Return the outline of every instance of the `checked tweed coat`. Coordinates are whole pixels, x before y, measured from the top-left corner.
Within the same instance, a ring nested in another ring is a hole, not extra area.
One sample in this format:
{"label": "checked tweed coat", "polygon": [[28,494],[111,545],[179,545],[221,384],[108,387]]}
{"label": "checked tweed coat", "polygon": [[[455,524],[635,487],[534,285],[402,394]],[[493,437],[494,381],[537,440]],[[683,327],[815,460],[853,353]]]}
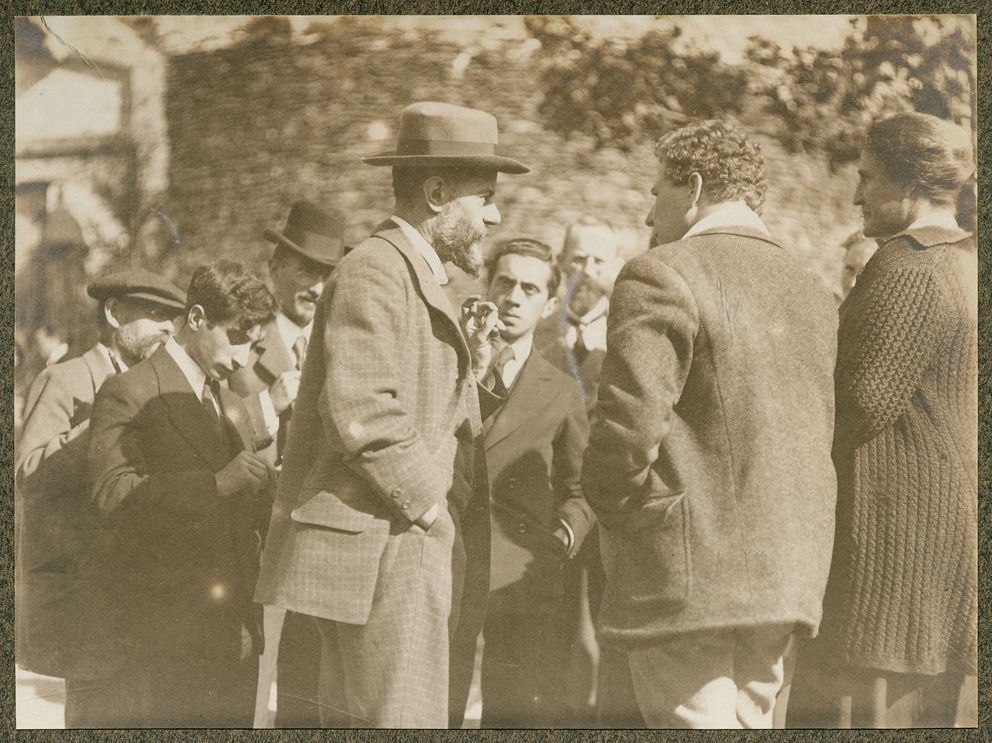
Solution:
{"label": "checked tweed coat", "polygon": [[[349,625],[366,625],[378,596],[400,586],[429,595],[451,594],[449,628],[456,626],[459,614],[481,624],[489,581],[488,495],[479,396],[469,354],[456,313],[422,257],[393,223],[388,221],[343,260],[332,275],[319,302],[287,447],[256,595],[257,601]],[[427,570],[418,562],[384,560],[387,543],[406,535],[424,535],[414,522],[436,503],[449,513],[457,531],[447,556],[436,569]],[[422,718],[413,710],[400,710],[395,718],[375,718],[375,724],[404,726]],[[447,667],[442,674],[431,672],[432,694],[446,701]],[[383,658],[409,651],[398,627],[394,645],[377,648]],[[447,722],[431,717],[422,724],[443,726]],[[368,658],[370,675],[378,659]],[[440,669],[446,658],[432,659]]]}

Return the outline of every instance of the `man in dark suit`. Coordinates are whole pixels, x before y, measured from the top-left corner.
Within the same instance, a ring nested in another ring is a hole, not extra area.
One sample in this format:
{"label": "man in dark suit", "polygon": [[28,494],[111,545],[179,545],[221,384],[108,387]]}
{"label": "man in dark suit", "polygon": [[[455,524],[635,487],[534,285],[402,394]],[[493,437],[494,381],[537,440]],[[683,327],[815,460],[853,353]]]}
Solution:
{"label": "man in dark suit", "polygon": [[261,281],[238,263],[220,261],[194,270],[188,292],[185,313],[174,337],[142,364],[106,381],[94,403],[88,457],[94,503],[110,524],[114,539],[99,562],[109,607],[120,607],[112,651],[119,667],[114,683],[119,703],[107,727],[250,727],[252,720],[258,654],[262,647],[261,610],[252,601],[260,542],[269,510],[268,488],[273,472],[265,459],[251,452],[259,435],[253,431],[240,397],[219,384],[245,362],[264,325],[275,313],[274,299]]}
{"label": "man in dark suit", "polygon": [[[401,113],[397,151],[366,158],[368,164],[393,166],[394,216],[340,262],[328,281],[314,321],[315,336],[304,369],[256,594],[257,600],[316,617],[322,637],[320,696],[322,725],[352,727],[447,727],[450,711],[464,706],[473,658],[449,657],[450,639],[465,622],[480,622],[488,588],[489,516],[480,403],[479,381],[487,375],[490,358],[490,332],[499,323],[495,308],[482,304],[455,311],[443,290],[446,260],[477,276],[481,269],[481,241],[501,216],[493,201],[498,172],[527,172],[526,166],[496,154],[497,120],[485,112],[442,103],[424,102],[410,105]],[[468,665],[466,681],[448,685]]]}
{"label": "man in dark suit", "polygon": [[[335,210],[326,212],[308,201],[298,201],[291,207],[284,231],[266,230],[265,237],[276,245],[268,264],[272,290],[278,306],[276,316],[264,326],[262,339],[253,349],[247,364],[233,373],[228,380],[229,388],[242,396],[256,430],[266,430],[273,439],[271,444],[258,452],[276,466],[281,462],[307,347],[310,341],[316,303],[322,293],[326,279],[346,251],[343,240],[345,225],[344,215]],[[291,728],[319,727],[317,692],[320,640],[316,628],[308,618],[273,607],[265,607],[266,650],[260,659],[258,705],[267,714],[270,687],[274,673],[279,681],[275,726]]]}
{"label": "man in dark suit", "polygon": [[492,543],[491,592],[484,630],[485,647],[482,667],[483,727],[548,728],[569,725],[564,692],[569,652],[573,638],[563,631],[573,624],[566,615],[564,570],[566,561],[577,553],[592,524],[592,514],[582,495],[580,480],[582,455],[587,444],[588,428],[581,386],[533,350],[533,333],[539,321],[557,311],[556,292],[561,276],[548,245],[523,238],[500,242],[487,262],[488,299],[496,305],[505,327],[500,336],[507,343],[498,353],[497,368],[509,393],[508,402],[484,424],[487,465],[491,485]]}
{"label": "man in dark suit", "polygon": [[831,295],[800,261],[772,239],[759,214],[766,189],[761,151],[730,125],[708,120],[671,132],[659,140],[655,203],[646,221],[653,229],[652,249],[628,262],[619,275],[612,297],[598,405],[583,468],[584,492],[597,513],[607,585],[599,620],[604,651],[599,688],[603,723],[621,726],[751,728],[771,727],[776,696],[783,683],[783,656],[792,631],[817,632],[832,547],[836,482],[831,456],[834,410],[833,370],[836,352],[836,313]]}
{"label": "man in dark suit", "polygon": [[89,420],[94,397],[107,377],[120,372],[148,357],[173,332],[173,321],[185,304],[185,294],[164,278],[142,269],[111,273],[93,281],[86,290],[99,304],[97,318],[101,340],[81,356],[46,368],[34,382],[27,397],[23,433],[18,442],[16,459],[17,533],[17,627],[16,658],[19,666],[40,674],[66,677],[66,728],[91,727],[91,713],[114,701],[102,696],[101,666],[97,649],[81,642],[81,614],[89,596],[81,580],[81,566],[101,532],[89,499],[85,454],[89,439]]}

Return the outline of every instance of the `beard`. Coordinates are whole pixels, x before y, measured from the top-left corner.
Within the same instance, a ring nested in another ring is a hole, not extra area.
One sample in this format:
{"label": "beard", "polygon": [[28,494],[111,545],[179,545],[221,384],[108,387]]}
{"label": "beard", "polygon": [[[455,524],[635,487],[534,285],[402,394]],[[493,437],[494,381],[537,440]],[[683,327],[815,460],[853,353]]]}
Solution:
{"label": "beard", "polygon": [[608,296],[609,290],[598,281],[588,276],[584,273],[578,273],[569,278],[569,298],[568,307],[576,315],[581,317],[593,309],[603,296]]}
{"label": "beard", "polygon": [[126,363],[130,366],[150,356],[160,344],[166,342],[168,335],[158,332],[151,334],[144,334],[129,325],[122,325],[117,332],[117,345]]}
{"label": "beard", "polygon": [[479,278],[484,264],[481,245],[486,233],[485,228],[474,225],[459,203],[452,201],[444,205],[436,218],[432,233],[434,247],[442,261],[449,261],[473,278]]}

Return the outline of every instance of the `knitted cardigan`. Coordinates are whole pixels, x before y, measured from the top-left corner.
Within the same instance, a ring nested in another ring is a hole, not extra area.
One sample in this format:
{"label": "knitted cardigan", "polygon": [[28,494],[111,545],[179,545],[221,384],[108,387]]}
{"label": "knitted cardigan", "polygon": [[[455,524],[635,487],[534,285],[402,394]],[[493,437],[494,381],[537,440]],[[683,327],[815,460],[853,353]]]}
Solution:
{"label": "knitted cardigan", "polygon": [[832,656],[853,666],[891,672],[933,674],[949,671],[975,673],[977,638],[977,253],[970,233],[933,227],[914,230],[885,242],[867,266],[841,310],[838,357],[835,375],[837,413],[834,458],[838,473],[838,517],[833,562],[825,600],[820,643]]}

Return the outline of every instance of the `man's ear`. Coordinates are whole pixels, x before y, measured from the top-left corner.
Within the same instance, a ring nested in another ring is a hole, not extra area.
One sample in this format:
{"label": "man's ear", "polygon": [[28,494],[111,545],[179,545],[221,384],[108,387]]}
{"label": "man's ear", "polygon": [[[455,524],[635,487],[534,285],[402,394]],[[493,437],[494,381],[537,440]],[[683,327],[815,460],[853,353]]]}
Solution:
{"label": "man's ear", "polygon": [[700,206],[700,201],[702,196],[703,186],[703,180],[701,175],[697,172],[692,172],[689,176],[690,200],[690,209]]}
{"label": "man's ear", "polygon": [[191,307],[186,314],[186,326],[195,331],[198,331],[207,325],[208,321],[206,317],[204,308],[201,305],[197,304]]}
{"label": "man's ear", "polygon": [[120,306],[120,300],[116,297],[111,297],[105,300],[103,308],[104,316],[106,321],[110,327],[116,330],[120,327],[121,323],[116,316],[119,312]]}
{"label": "man's ear", "polygon": [[430,176],[422,183],[422,190],[428,208],[435,213],[439,213],[444,205],[448,201],[447,186],[443,177],[439,176]]}
{"label": "man's ear", "polygon": [[546,319],[558,311],[559,301],[558,296],[551,296],[547,301],[541,313],[541,318]]}

